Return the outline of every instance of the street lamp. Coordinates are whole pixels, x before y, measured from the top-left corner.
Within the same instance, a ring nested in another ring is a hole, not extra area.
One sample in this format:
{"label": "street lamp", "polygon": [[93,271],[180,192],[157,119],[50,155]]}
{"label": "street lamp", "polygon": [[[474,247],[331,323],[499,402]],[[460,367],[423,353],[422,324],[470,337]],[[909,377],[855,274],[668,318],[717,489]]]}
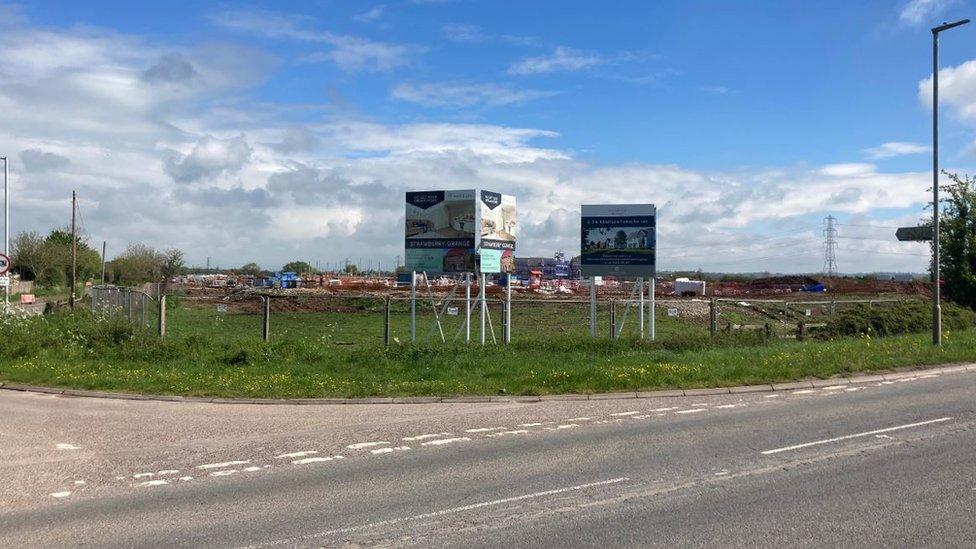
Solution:
{"label": "street lamp", "polygon": [[[9,245],[9,206],[8,183],[8,158],[4,156],[0,158],[3,162],[4,166],[4,255],[10,258]],[[3,314],[7,315],[9,311],[10,279],[4,288],[4,293]]]}
{"label": "street lamp", "polygon": [[946,23],[931,29],[933,37],[933,236],[933,277],[934,281],[933,304],[933,344],[937,346],[941,344],[941,329],[940,244],[939,186],[938,122],[938,84],[939,62],[939,33],[946,30],[969,23],[969,18],[950,23]]}

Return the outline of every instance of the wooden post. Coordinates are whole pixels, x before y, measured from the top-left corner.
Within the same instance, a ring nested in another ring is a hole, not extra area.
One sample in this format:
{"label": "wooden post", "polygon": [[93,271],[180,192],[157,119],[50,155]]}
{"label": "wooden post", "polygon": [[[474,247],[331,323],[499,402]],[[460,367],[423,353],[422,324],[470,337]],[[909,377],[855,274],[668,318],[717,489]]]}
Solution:
{"label": "wooden post", "polygon": [[385,300],[384,313],[384,337],[383,335],[384,346],[389,346],[390,341],[391,329],[390,323],[391,303],[391,297],[387,296]]}
{"label": "wooden post", "polygon": [[806,334],[806,325],[805,321],[801,320],[798,324],[797,340],[802,342],[805,338]]}
{"label": "wooden post", "polygon": [[[70,281],[69,306],[71,310],[74,310],[76,297],[75,295],[76,279],[77,242],[76,225],[76,192],[72,191],[72,198],[71,227],[71,264]],[[131,307],[131,298],[130,305]]]}
{"label": "wooden post", "polygon": [[262,335],[264,341],[267,342],[270,338],[270,324],[271,302],[270,296],[263,296],[263,312]]}
{"label": "wooden post", "polygon": [[717,321],[718,317],[717,312],[717,300],[713,297],[710,302],[710,335],[713,337],[717,335]]}
{"label": "wooden post", "polygon": [[159,309],[158,314],[158,334],[160,338],[165,337],[166,329],[166,296],[162,294],[159,298],[158,305]]}

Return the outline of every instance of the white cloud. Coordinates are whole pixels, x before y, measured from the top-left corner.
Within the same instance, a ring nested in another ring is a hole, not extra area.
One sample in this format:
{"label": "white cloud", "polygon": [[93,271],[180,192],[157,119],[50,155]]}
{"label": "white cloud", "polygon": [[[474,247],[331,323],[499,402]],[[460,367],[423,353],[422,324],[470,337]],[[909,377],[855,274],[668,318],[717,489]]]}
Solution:
{"label": "white cloud", "polygon": [[379,5],[355,16],[354,19],[361,22],[370,23],[375,22],[382,18],[385,12],[385,5]]}
{"label": "white cloud", "polygon": [[577,71],[593,67],[602,63],[603,59],[598,55],[567,47],[560,46],[555,48],[551,54],[542,56],[524,58],[507,69],[510,74],[519,75],[525,75],[558,72],[568,72]]}
{"label": "white cloud", "polygon": [[931,23],[931,26],[935,26],[938,22],[930,20],[952,5],[959,3],[958,0],[911,0],[902,7],[899,13],[899,17],[901,21],[908,24],[917,25],[924,23]]}
{"label": "white cloud", "polygon": [[557,92],[529,89],[517,89],[506,85],[491,83],[437,82],[433,83],[402,83],[395,86],[391,92],[391,98],[433,107],[454,107],[499,106],[522,103],[542,98],[554,96]]}
{"label": "white cloud", "polygon": [[177,182],[185,183],[214,178],[221,175],[238,173],[250,159],[252,150],[243,135],[226,139],[215,138],[211,135],[206,135],[195,144],[191,152],[185,155],[178,154],[166,160],[164,166],[167,173]]}
{"label": "white cloud", "polygon": [[230,30],[272,38],[332,45],[331,50],[312,53],[300,57],[302,61],[312,63],[326,61],[332,61],[343,70],[352,71],[387,71],[394,68],[410,64],[415,56],[427,50],[423,47],[414,45],[380,42],[361,37],[338,34],[312,28],[313,19],[306,17],[259,11],[226,11],[213,16],[212,20],[217,24]]}
{"label": "white cloud", "polygon": [[931,147],[920,143],[908,142],[886,142],[879,146],[870,148],[864,150],[865,155],[872,160],[877,160],[907,155],[926,153],[931,151]]}
{"label": "white cloud", "polygon": [[[939,69],[939,96],[940,106],[949,106],[961,118],[976,122],[976,60],[970,60],[956,66]],[[919,81],[918,87],[919,99],[925,107],[932,108],[932,76]]]}

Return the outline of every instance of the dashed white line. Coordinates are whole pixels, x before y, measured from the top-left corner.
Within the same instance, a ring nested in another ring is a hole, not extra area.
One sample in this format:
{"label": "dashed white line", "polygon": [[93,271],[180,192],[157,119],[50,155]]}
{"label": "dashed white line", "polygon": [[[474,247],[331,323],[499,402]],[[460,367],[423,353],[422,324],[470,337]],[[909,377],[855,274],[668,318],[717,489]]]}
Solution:
{"label": "dashed white line", "polygon": [[494,438],[502,436],[521,434],[527,433],[530,431],[523,429],[519,430],[515,430],[503,431],[486,435],[487,437]]}
{"label": "dashed white line", "polygon": [[56,449],[61,450],[76,450],[80,449],[80,447],[72,444],[64,443],[59,443],[56,445]]}
{"label": "dashed white line", "polygon": [[589,421],[593,418],[587,417],[579,417],[575,418],[572,418],[565,420],[570,422],[581,421]]}
{"label": "dashed white line", "polygon": [[151,472],[147,472],[143,473],[140,473],[132,475],[134,479],[146,478],[155,476],[155,474]]}
{"label": "dashed white line", "polygon": [[433,440],[426,442],[421,443],[424,446],[436,446],[454,443],[459,442],[468,441],[472,440],[468,437],[456,437],[458,438],[443,439]]}
{"label": "dashed white line", "polygon": [[827,439],[821,440],[790,446],[770,450],[762,451],[761,454],[766,455],[789,451],[819,445],[861,437],[875,435],[905,429],[943,422],[950,421],[952,417],[944,417],[942,418],[892,427]]}
{"label": "dashed white line", "polygon": [[486,428],[480,428],[466,429],[465,432],[470,433],[478,433],[495,431],[507,429],[504,427],[488,427]]}
{"label": "dashed white line", "polygon": [[293,461],[292,463],[297,465],[301,465],[313,463],[329,462],[330,461],[344,459],[340,454],[335,456],[327,457],[314,457],[301,459]]}
{"label": "dashed white line", "polygon": [[665,412],[675,410],[676,410],[680,407],[666,407],[662,408],[658,408],[651,411],[653,412]]}
{"label": "dashed white line", "polygon": [[694,409],[680,410],[674,413],[679,414],[686,414],[697,413],[702,412],[707,410],[704,408],[692,408]]}
{"label": "dashed white line", "polygon": [[764,398],[778,398],[782,395],[776,394],[773,394],[769,395],[765,395]]}
{"label": "dashed white line", "polygon": [[158,475],[170,475],[177,474],[181,471],[177,470],[162,470],[157,472]]}
{"label": "dashed white line", "polygon": [[231,461],[219,463],[215,463],[200,465],[197,466],[198,469],[218,469],[236,465],[245,465],[250,463],[250,460],[241,460],[237,461]]}
{"label": "dashed white line", "polygon": [[147,481],[137,484],[138,487],[147,487],[167,485],[170,484],[168,480],[158,479],[160,480],[153,480]]}
{"label": "dashed white line", "polygon": [[734,404],[726,404],[724,405],[715,406],[717,407],[715,408],[724,409],[734,408],[738,405]]}
{"label": "dashed white line", "polygon": [[411,447],[407,446],[399,446],[395,447],[389,447],[370,450],[372,454],[379,454],[392,453],[396,451],[404,451],[411,450]]}
{"label": "dashed white line", "polygon": [[545,424],[540,422],[535,422],[533,423],[529,423],[519,424],[518,427],[532,427],[541,426]]}
{"label": "dashed white line", "polygon": [[797,395],[810,394],[816,392],[812,389],[806,389],[802,390],[796,390],[791,392],[790,394]]}
{"label": "dashed white line", "polygon": [[638,411],[626,411],[628,412],[611,413],[610,416],[618,417],[622,416],[626,416],[635,415],[641,413]]}
{"label": "dashed white line", "polygon": [[67,497],[71,495],[71,491],[63,491],[61,492],[57,492],[48,494],[52,497],[57,498],[62,498]]}
{"label": "dashed white line", "polygon": [[215,477],[228,476],[240,472],[236,469],[232,469],[228,470],[224,470],[211,472],[209,476]]}
{"label": "dashed white line", "polygon": [[351,449],[358,449],[369,448],[371,447],[388,445],[391,443],[384,441],[376,441],[372,442],[366,442],[350,444],[345,447]]}
{"label": "dashed white line", "polygon": [[310,450],[306,451],[299,451],[277,455],[278,456],[274,456],[274,459],[288,459],[305,457],[311,455],[317,454],[318,452],[314,450]]}
{"label": "dashed white line", "polygon": [[243,469],[244,472],[254,472],[259,471],[263,468],[256,466],[252,466]]}
{"label": "dashed white line", "polygon": [[405,437],[401,440],[408,441],[415,441],[446,436],[451,436],[452,433],[445,432],[443,433],[439,433],[425,434],[408,437]]}

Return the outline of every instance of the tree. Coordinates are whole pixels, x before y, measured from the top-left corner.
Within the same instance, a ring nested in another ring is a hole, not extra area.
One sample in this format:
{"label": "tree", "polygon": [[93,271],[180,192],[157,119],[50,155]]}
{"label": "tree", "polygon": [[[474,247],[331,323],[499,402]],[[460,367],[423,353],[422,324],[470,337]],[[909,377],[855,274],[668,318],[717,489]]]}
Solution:
{"label": "tree", "polygon": [[316,273],[312,266],[308,263],[303,261],[293,261],[286,264],[282,267],[282,272],[294,272],[300,274],[307,274]]}
{"label": "tree", "polygon": [[623,249],[627,247],[627,237],[626,232],[622,230],[618,230],[615,235],[614,242],[614,247],[618,249]]}
{"label": "tree", "polygon": [[184,260],[184,255],[182,251],[177,249],[169,249],[162,253],[163,262],[161,268],[161,274],[164,280],[168,281],[173,278],[182,274],[185,269]]}
{"label": "tree", "polygon": [[357,265],[353,263],[348,263],[344,268],[344,272],[349,275],[355,276],[361,273]]}
{"label": "tree", "polygon": [[970,308],[976,308],[976,178],[943,172],[952,182],[941,187],[948,197],[941,201],[944,205],[940,218],[940,267],[945,296],[949,299]]}
{"label": "tree", "polygon": [[[145,244],[130,244],[122,254],[111,261],[111,270],[116,284],[129,285],[161,280],[163,276],[163,271],[167,261],[166,255]],[[182,262],[182,253],[180,253],[180,262]]]}
{"label": "tree", "polygon": [[43,275],[56,261],[55,248],[47,243],[46,239],[37,232],[19,232],[11,241],[13,270],[25,280],[34,280],[40,282]]}
{"label": "tree", "polygon": [[248,276],[259,276],[262,271],[261,267],[257,263],[250,262],[240,267],[237,271],[240,274]]}

